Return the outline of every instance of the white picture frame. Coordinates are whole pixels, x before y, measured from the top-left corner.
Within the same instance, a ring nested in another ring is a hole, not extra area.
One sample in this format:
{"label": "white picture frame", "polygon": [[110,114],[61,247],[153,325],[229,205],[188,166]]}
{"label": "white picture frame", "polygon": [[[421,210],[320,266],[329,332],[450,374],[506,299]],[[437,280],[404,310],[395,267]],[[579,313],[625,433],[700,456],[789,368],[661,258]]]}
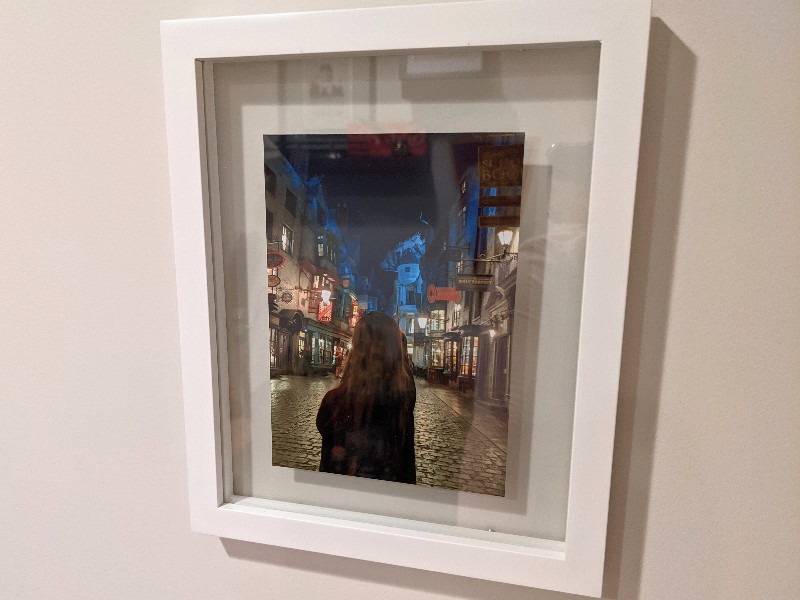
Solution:
{"label": "white picture frame", "polygon": [[[172,21],[163,21],[161,28],[185,412],[191,526],[194,531],[217,536],[508,583],[599,597],[602,585],[618,385],[651,3],[646,0],[496,0],[490,1]],[[218,389],[225,376],[224,359],[220,359],[212,258],[215,252],[208,206],[215,187],[213,119],[204,110],[208,81],[202,72],[216,61],[369,54],[430,50],[495,49],[598,42],[601,46],[581,315],[565,540],[561,541],[514,536],[470,535],[456,527],[420,525],[415,521],[291,503],[231,496],[225,450],[226,423]]]}

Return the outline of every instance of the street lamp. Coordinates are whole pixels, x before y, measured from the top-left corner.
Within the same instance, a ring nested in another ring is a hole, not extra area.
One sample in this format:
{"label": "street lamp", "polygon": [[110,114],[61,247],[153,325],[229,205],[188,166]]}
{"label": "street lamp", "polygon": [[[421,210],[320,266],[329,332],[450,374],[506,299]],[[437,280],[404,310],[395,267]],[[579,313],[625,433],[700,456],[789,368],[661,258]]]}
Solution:
{"label": "street lamp", "polygon": [[503,248],[504,253],[507,253],[510,246],[513,235],[512,230],[504,228],[497,231],[497,235],[501,244]]}
{"label": "street lamp", "polygon": [[418,323],[420,327],[420,328],[424,330],[427,324],[428,320],[428,316],[424,313],[420,313],[417,318]]}
{"label": "street lamp", "polygon": [[324,304],[326,305],[330,302],[331,294],[332,293],[330,289],[326,288],[321,291],[321,296]]}

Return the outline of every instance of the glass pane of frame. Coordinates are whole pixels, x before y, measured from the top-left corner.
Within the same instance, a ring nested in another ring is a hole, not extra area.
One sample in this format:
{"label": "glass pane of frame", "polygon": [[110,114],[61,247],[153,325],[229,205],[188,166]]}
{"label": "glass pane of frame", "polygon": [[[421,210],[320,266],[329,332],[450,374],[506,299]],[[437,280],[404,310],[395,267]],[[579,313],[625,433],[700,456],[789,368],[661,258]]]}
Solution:
{"label": "glass pane of frame", "polygon": [[[212,70],[219,196],[211,216],[221,236],[221,260],[215,257],[227,371],[222,396],[231,436],[226,440],[228,496],[248,496],[556,540],[564,540],[592,147],[600,45],[578,46],[400,55],[350,56],[217,63]],[[391,365],[390,376],[374,370],[376,364]]]}

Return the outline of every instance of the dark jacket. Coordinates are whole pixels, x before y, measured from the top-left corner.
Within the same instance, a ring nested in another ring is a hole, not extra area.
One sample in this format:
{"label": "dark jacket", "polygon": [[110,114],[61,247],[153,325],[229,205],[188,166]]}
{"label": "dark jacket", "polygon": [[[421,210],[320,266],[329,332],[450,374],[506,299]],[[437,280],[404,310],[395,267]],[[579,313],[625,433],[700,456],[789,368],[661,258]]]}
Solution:
{"label": "dark jacket", "polygon": [[406,414],[404,431],[399,430],[397,414],[379,405],[360,426],[354,425],[352,415],[345,414],[342,388],[335,388],[324,396],[317,415],[316,424],[322,438],[320,471],[416,484],[416,470],[414,448],[414,420],[415,390],[410,390],[404,399],[409,407]]}

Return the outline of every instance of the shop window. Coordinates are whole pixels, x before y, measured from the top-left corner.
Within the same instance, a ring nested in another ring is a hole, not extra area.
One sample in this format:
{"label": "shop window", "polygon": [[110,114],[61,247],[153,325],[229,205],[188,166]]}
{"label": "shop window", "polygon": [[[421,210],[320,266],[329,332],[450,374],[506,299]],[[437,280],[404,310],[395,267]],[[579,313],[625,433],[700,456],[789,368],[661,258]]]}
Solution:
{"label": "shop window", "polygon": [[473,377],[476,375],[477,367],[478,343],[478,336],[469,336],[462,339],[462,344],[460,373],[462,376]]}
{"label": "shop window", "polygon": [[277,344],[277,330],[273,328],[269,328],[269,333],[270,360],[270,366],[273,368],[277,366],[278,347]]}
{"label": "shop window", "polygon": [[444,340],[433,340],[431,345],[431,349],[430,364],[435,367],[445,367]]}
{"label": "shop window", "polygon": [[449,373],[457,373],[458,369],[458,343],[455,341],[445,341],[445,366]]}
{"label": "shop window", "polygon": [[319,339],[318,335],[315,331],[311,336],[312,359],[312,363],[319,363],[320,361],[319,343]]}

